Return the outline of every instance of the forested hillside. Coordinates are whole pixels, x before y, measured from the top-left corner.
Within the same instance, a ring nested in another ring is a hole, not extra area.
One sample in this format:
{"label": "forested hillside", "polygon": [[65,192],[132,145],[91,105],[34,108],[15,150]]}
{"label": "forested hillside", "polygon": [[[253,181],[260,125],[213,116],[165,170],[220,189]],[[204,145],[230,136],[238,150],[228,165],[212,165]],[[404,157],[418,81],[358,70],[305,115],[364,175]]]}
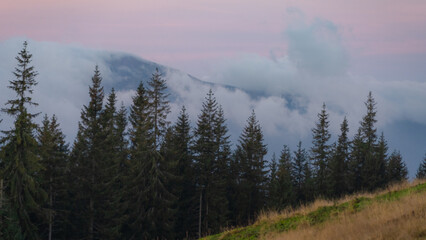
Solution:
{"label": "forested hillside", "polygon": [[[37,71],[31,64],[32,57],[26,42],[16,58],[17,64],[13,71],[15,78],[10,80],[8,86],[0,86],[15,92],[15,97],[4,104],[1,113],[15,119],[9,130],[1,125],[0,158],[0,238],[5,239],[193,239],[217,233],[224,229],[253,223],[264,209],[280,210],[309,203],[318,198],[335,199],[348,194],[385,188],[390,184],[407,180],[408,172],[401,155],[397,150],[389,151],[384,133],[376,129],[377,104],[371,91],[365,103],[366,112],[354,137],[350,138],[347,118],[343,118],[337,142],[332,142],[326,104],[319,111],[312,133],[312,148],[305,149],[301,141],[296,147],[283,145],[282,153],[270,160],[266,159],[267,149],[261,127],[253,109],[236,143],[231,143],[225,116],[222,106],[212,90],[207,93],[196,122],[191,124],[184,105],[176,122],[169,122],[170,107],[166,80],[158,69],[152,73],[147,85],[140,82],[129,109],[119,104],[113,88],[110,92],[104,92],[101,69],[95,66],[88,92],[90,99],[81,110],[77,136],[71,145],[67,144],[56,116],[48,116],[37,111],[37,103],[32,100],[32,93],[37,90]],[[417,178],[426,178],[426,157],[419,167]],[[41,126],[36,124],[36,118],[43,118]]]}

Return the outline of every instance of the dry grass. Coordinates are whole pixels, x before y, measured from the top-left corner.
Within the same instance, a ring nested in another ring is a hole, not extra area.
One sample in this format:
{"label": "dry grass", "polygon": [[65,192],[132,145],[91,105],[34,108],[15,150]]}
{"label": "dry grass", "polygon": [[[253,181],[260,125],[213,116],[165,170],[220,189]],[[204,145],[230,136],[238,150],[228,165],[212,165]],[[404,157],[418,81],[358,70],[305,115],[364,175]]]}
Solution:
{"label": "dry grass", "polygon": [[[303,225],[294,230],[278,234],[271,234],[265,238],[278,240],[287,239],[292,239],[296,240],[301,239],[343,239],[347,240],[364,239],[426,239],[426,192],[421,193],[406,196],[396,201],[380,202],[375,202],[369,205],[362,211],[355,213],[345,212],[341,214],[336,218],[319,225],[313,226]],[[392,190],[399,190],[405,186],[394,186]]]}
{"label": "dry grass", "polygon": [[209,236],[205,238],[211,240],[268,239],[343,239],[347,240],[358,239],[426,239],[426,201],[425,180],[421,181],[407,182],[394,185],[386,189],[372,193],[364,193],[346,196],[336,201],[318,200],[311,204],[294,209],[287,209],[280,212],[273,211],[262,213],[255,223],[246,227],[230,229],[219,234]]}
{"label": "dry grass", "polygon": [[341,198],[333,201],[322,199],[317,199],[312,203],[305,205],[299,207],[295,209],[291,208],[288,208],[281,211],[269,211],[260,213],[256,223],[263,222],[274,222],[280,219],[289,217],[300,214],[304,215],[308,213],[316,210],[320,207],[327,206],[331,206],[342,203],[351,201],[355,199],[364,197],[368,198],[372,198],[378,195],[384,194],[391,191],[397,191],[411,187],[419,184],[426,183],[426,180],[420,180],[416,179],[416,180],[409,182],[407,181],[395,184],[392,185],[385,189],[379,190],[375,192],[355,193],[357,194],[348,195]]}

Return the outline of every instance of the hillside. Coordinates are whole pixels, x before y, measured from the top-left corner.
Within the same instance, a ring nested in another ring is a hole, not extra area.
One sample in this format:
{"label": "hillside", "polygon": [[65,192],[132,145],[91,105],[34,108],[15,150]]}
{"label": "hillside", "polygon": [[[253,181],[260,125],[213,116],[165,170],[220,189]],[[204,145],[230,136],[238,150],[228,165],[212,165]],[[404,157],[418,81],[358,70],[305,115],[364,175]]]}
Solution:
{"label": "hillside", "polygon": [[426,239],[426,182],[395,185],[387,190],[373,194],[360,194],[347,197],[335,202],[329,202],[322,200],[317,201],[312,204],[293,211],[275,212],[264,214],[252,225],[246,227],[233,229],[222,233],[204,238],[206,240],[268,239],[374,239]]}

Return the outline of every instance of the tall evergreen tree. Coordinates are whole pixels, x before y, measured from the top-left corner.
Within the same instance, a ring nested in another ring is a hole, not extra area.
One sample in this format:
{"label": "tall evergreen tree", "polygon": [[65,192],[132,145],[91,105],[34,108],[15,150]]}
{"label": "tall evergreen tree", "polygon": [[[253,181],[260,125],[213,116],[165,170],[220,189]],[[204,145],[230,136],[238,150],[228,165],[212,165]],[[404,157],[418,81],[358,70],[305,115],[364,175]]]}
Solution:
{"label": "tall evergreen tree", "polygon": [[126,216],[124,213],[123,202],[125,178],[128,176],[128,169],[129,165],[128,160],[128,142],[126,137],[127,117],[126,110],[123,104],[118,111],[116,107],[117,97],[113,88],[107,99],[107,102],[104,110],[102,114],[104,138],[104,170],[104,182],[102,192],[102,194],[107,205],[104,211],[106,221],[104,235],[110,238],[120,238],[121,228]]}
{"label": "tall evergreen tree", "polygon": [[32,100],[33,87],[37,85],[35,78],[38,74],[31,65],[32,56],[27,49],[28,44],[24,41],[23,48],[16,58],[18,64],[14,71],[15,79],[10,81],[8,88],[12,89],[16,94],[16,99],[7,100],[6,105],[10,107],[1,110],[13,118],[14,118],[14,123],[11,129],[7,131],[2,131],[5,135],[1,140],[2,148],[0,153],[2,161],[2,168],[0,172],[0,178],[4,180],[4,193],[10,209],[9,213],[14,216],[19,224],[18,235],[20,231],[25,239],[39,239],[39,233],[37,227],[39,221],[42,213],[41,206],[44,202],[47,196],[45,191],[41,188],[38,174],[43,168],[40,163],[40,159],[37,153],[38,145],[34,136],[37,126],[32,120],[39,114],[33,114],[28,111],[28,107],[39,105]]}
{"label": "tall evergreen tree", "polygon": [[281,209],[291,206],[295,204],[295,197],[293,188],[292,177],[291,172],[292,174],[292,162],[290,149],[285,144],[281,153],[278,165],[278,170],[277,174],[278,182],[278,196],[277,200],[278,208]]}
{"label": "tall evergreen tree", "polygon": [[172,177],[167,185],[171,192],[176,198],[172,205],[174,211],[173,224],[173,238],[177,238],[182,239],[190,236],[188,235],[194,236],[196,232],[195,228],[196,224],[196,215],[193,196],[194,196],[195,189],[192,170],[192,160],[190,150],[191,139],[190,134],[190,129],[188,116],[184,107],[183,107],[176,124],[168,129],[161,147],[161,153],[168,163]]}
{"label": "tall evergreen tree", "polygon": [[333,197],[339,197],[347,192],[347,188],[348,180],[347,181],[348,173],[348,164],[350,153],[350,142],[347,135],[349,131],[348,124],[346,117],[345,117],[340,127],[341,133],[338,138],[338,141],[334,151],[333,156],[331,159],[330,167],[331,175],[331,189]]}
{"label": "tall evergreen tree", "polygon": [[42,126],[39,130],[38,136],[39,148],[39,154],[41,159],[41,163],[44,167],[41,172],[41,181],[43,189],[48,193],[47,210],[48,222],[47,231],[43,237],[48,239],[59,238],[64,232],[63,224],[64,225],[66,221],[64,213],[67,199],[66,192],[65,177],[68,160],[68,144],[65,143],[65,137],[60,129],[55,115],[54,114],[50,120],[46,114],[42,122]]}
{"label": "tall evergreen tree", "polygon": [[426,177],[426,154],[422,162],[420,163],[416,174],[416,178],[419,179],[425,179]]}
{"label": "tall evergreen tree", "polygon": [[75,191],[76,197],[80,203],[75,212],[78,219],[79,217],[79,226],[76,226],[77,235],[86,237],[90,239],[100,238],[106,230],[106,220],[102,212],[106,207],[106,202],[103,194],[105,179],[104,171],[106,166],[105,159],[105,137],[103,111],[103,107],[104,91],[101,85],[102,79],[98,66],[96,66],[92,80],[92,86],[89,87],[89,92],[90,100],[88,105],[83,106],[77,137],[72,150],[71,157],[74,175],[77,178]]}
{"label": "tall evergreen tree", "polygon": [[148,227],[146,220],[146,211],[143,203],[147,202],[145,188],[145,177],[146,171],[144,168],[144,162],[149,151],[153,151],[149,148],[150,136],[148,131],[150,128],[150,123],[148,119],[148,100],[146,90],[141,82],[137,88],[136,95],[132,98],[133,102],[130,108],[130,112],[129,121],[131,126],[129,130],[130,146],[130,170],[128,180],[127,178],[125,204],[127,205],[127,209],[126,213],[129,217],[126,223],[123,227],[123,231],[125,232],[124,238],[129,239],[141,239],[149,237],[143,233]]}
{"label": "tall evergreen tree", "polygon": [[369,178],[375,180],[375,187],[379,188],[380,187],[384,187],[387,183],[386,169],[388,157],[387,154],[388,149],[386,140],[385,140],[383,132],[382,132],[378,142],[377,144],[377,148],[375,152],[375,162],[374,160],[375,165],[374,167],[376,176],[373,178]]}
{"label": "tall evergreen tree", "polygon": [[198,218],[196,209],[197,203],[195,193],[196,192],[194,178],[194,174],[192,158],[192,146],[193,142],[189,118],[185,106],[183,106],[179,115],[177,121],[173,127],[173,143],[174,151],[177,163],[175,175],[178,179],[179,187],[178,187],[176,196],[178,197],[177,204],[177,208],[175,226],[176,237],[180,239],[192,237],[190,238],[196,237],[197,230],[196,227]]}
{"label": "tall evergreen tree", "polygon": [[376,116],[377,113],[376,108],[376,103],[370,91],[368,97],[365,104],[367,111],[360,124],[361,135],[363,144],[362,145],[362,156],[364,160],[362,167],[362,188],[366,190],[372,190],[380,186],[380,181],[377,177],[381,178],[381,175],[379,166],[384,164],[378,161],[383,161],[383,159],[377,158],[377,130],[375,126],[374,126],[377,121]]}
{"label": "tall evergreen tree", "polygon": [[303,149],[301,141],[300,140],[297,146],[297,150],[294,153],[292,171],[292,176],[295,194],[296,194],[296,203],[302,203],[307,202],[310,197],[310,190],[311,186],[309,185],[311,180],[309,165],[308,161],[308,157],[305,149]]}
{"label": "tall evergreen tree", "polygon": [[[172,204],[174,200],[174,196],[166,186],[171,176],[169,164],[159,150],[158,139],[164,139],[165,132],[160,131],[159,123],[156,127],[154,108],[152,108],[152,100],[148,98],[142,83],[141,83],[137,90],[137,94],[133,99],[130,116],[130,122],[132,126],[130,132],[131,144],[131,158],[133,174],[132,180],[129,191],[129,204],[131,204],[129,215],[130,226],[132,230],[131,238],[142,238],[146,239],[165,238],[170,238],[170,234],[172,229]],[[158,98],[158,112],[161,108],[160,103],[166,100]],[[161,119],[160,114],[157,113],[157,122]],[[168,117],[165,114],[164,118]]]}
{"label": "tall evergreen tree", "polygon": [[244,217],[249,223],[255,220],[259,211],[263,209],[265,205],[266,190],[267,176],[265,155],[267,154],[267,150],[266,146],[263,142],[263,134],[260,125],[256,118],[255,112],[253,110],[247,121],[239,140],[238,148],[240,149],[240,153],[242,173],[243,178],[241,184],[244,185],[244,192],[240,193],[242,198],[246,200],[245,209],[242,209],[242,213],[247,214]]}
{"label": "tall evergreen tree", "polygon": [[228,130],[224,113],[222,108],[219,104],[217,111],[216,118],[213,126],[217,145],[215,155],[215,165],[213,175],[215,190],[213,190],[223,194],[218,194],[213,200],[212,204],[217,207],[217,211],[210,213],[213,214],[214,212],[213,218],[217,223],[212,227],[215,229],[219,229],[225,225],[228,219],[228,200],[226,196],[227,183],[229,182],[230,175],[229,175],[231,156],[231,144],[229,139]]}
{"label": "tall evergreen tree", "polygon": [[170,112],[170,108],[168,98],[169,94],[166,93],[167,86],[166,85],[166,80],[162,76],[157,67],[155,74],[154,72],[148,84],[150,88],[147,92],[149,104],[149,117],[152,123],[152,132],[153,142],[155,149],[158,149],[166,133],[166,131],[170,123],[167,119],[167,116]]}
{"label": "tall evergreen tree", "polygon": [[387,173],[388,181],[389,183],[398,182],[404,181],[408,179],[408,171],[405,163],[402,159],[401,153],[395,150],[391,155],[389,158],[387,168]]}
{"label": "tall evergreen tree", "polygon": [[228,143],[227,130],[224,124],[223,112],[219,114],[219,110],[217,102],[211,88],[203,103],[201,113],[198,118],[197,125],[194,134],[194,144],[193,148],[195,164],[197,192],[199,196],[199,217],[198,232],[200,236],[210,233],[216,232],[219,230],[223,220],[219,214],[226,212],[227,207],[226,198],[224,202],[218,201],[218,199],[224,199],[226,189],[221,174],[222,169],[218,167],[225,165],[228,157],[226,152],[229,151],[229,146],[224,146]]}
{"label": "tall evergreen tree", "polygon": [[350,193],[362,190],[363,177],[362,170],[365,161],[364,154],[364,145],[361,133],[361,129],[359,128],[352,141],[350,156],[348,164],[348,173],[347,177],[348,185],[348,190]]}
{"label": "tall evergreen tree", "polygon": [[314,168],[314,177],[316,193],[317,195],[328,196],[330,191],[330,173],[329,164],[330,154],[331,148],[328,142],[331,136],[328,130],[329,125],[328,116],[325,103],[324,103],[321,111],[318,115],[318,121],[316,124],[316,128],[312,129],[313,137],[313,145],[311,149],[311,158],[313,162]]}
{"label": "tall evergreen tree", "polygon": [[269,167],[269,174],[268,183],[267,206],[269,209],[278,210],[279,208],[278,199],[279,195],[278,184],[278,178],[277,174],[278,170],[278,165],[275,153],[273,153],[271,160],[268,167]]}

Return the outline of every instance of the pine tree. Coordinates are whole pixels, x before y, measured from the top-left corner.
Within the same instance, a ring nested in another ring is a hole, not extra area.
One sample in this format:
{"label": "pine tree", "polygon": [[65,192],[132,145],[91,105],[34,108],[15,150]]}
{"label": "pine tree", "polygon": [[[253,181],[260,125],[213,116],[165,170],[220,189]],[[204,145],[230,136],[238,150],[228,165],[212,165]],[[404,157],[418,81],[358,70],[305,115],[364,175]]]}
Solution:
{"label": "pine tree", "polygon": [[96,66],[92,80],[92,84],[89,88],[90,101],[88,105],[83,106],[77,137],[72,150],[71,157],[73,168],[73,174],[77,181],[75,181],[76,186],[75,191],[77,200],[80,204],[74,212],[79,220],[80,226],[76,226],[77,230],[76,234],[91,239],[99,238],[107,230],[105,225],[107,221],[103,215],[103,211],[106,207],[106,200],[103,195],[105,188],[105,150],[104,146],[105,142],[105,137],[103,111],[103,105],[104,91],[101,85],[102,78],[98,66]]}
{"label": "pine tree", "polygon": [[375,162],[374,160],[375,165],[374,170],[375,168],[376,175],[374,179],[375,180],[375,184],[374,184],[376,188],[384,187],[387,184],[386,167],[388,163],[387,162],[388,157],[387,154],[388,149],[386,140],[385,140],[383,132],[382,132],[378,142],[375,157]]}
{"label": "pine tree", "polygon": [[307,195],[307,183],[311,176],[309,176],[310,172],[309,165],[307,161],[308,156],[307,155],[306,150],[302,148],[302,144],[300,140],[297,146],[297,149],[294,153],[292,169],[292,177],[293,181],[294,191],[296,195],[296,202],[303,203],[307,201],[311,197]]}
{"label": "pine tree", "polygon": [[324,103],[321,111],[318,115],[318,121],[316,124],[316,128],[312,129],[313,137],[313,145],[311,149],[311,158],[313,162],[314,168],[314,175],[315,187],[317,195],[329,196],[330,190],[330,172],[329,167],[330,152],[331,148],[328,142],[331,136],[328,130],[329,125],[328,116],[325,103]]}
{"label": "pine tree", "polygon": [[364,160],[362,167],[362,188],[370,191],[380,186],[380,181],[377,177],[381,177],[379,166],[383,165],[379,161],[383,160],[377,158],[376,151],[378,145],[377,142],[377,130],[374,125],[377,122],[376,117],[377,112],[376,109],[376,103],[370,91],[368,97],[365,104],[367,108],[367,112],[362,121],[360,126],[362,141],[363,141],[362,148],[362,156]]}
{"label": "pine tree", "polygon": [[158,149],[170,123],[167,119],[167,116],[170,112],[170,108],[168,98],[169,94],[165,94],[166,88],[167,90],[166,81],[162,76],[157,67],[155,74],[154,72],[148,84],[150,88],[147,92],[149,104],[149,117],[153,123],[152,130],[153,134],[152,135],[154,143],[155,149]]}
{"label": "pine tree", "polygon": [[[172,229],[172,214],[173,212],[171,207],[175,197],[169,191],[167,184],[172,177],[168,163],[157,147],[158,139],[164,139],[165,132],[155,130],[155,119],[152,106],[143,86],[142,83],[138,86],[137,94],[133,99],[133,105],[131,106],[130,119],[131,127],[130,131],[131,147],[131,163],[132,175],[128,191],[129,215],[129,226],[131,229],[131,238],[142,238],[146,239],[165,238],[170,238],[170,233]],[[157,121],[161,120],[160,113],[157,117]],[[161,102],[166,102],[162,99],[157,99]],[[159,103],[158,105],[158,109],[162,109]],[[156,126],[160,129],[159,125]]]}
{"label": "pine tree", "polygon": [[278,172],[278,165],[275,153],[273,153],[272,156],[271,160],[269,164],[269,169],[268,190],[268,196],[267,201],[268,199],[267,206],[268,208],[274,210],[278,210],[279,208],[279,203],[278,205],[279,199],[279,192],[278,188],[279,188],[277,172]]}
{"label": "pine tree", "polygon": [[130,170],[125,189],[126,187],[125,205],[127,205],[127,210],[125,213],[129,217],[123,227],[123,231],[125,234],[122,238],[129,239],[141,239],[149,237],[143,232],[147,230],[148,226],[146,222],[146,212],[144,204],[147,200],[145,187],[146,183],[145,176],[144,162],[147,157],[147,152],[153,149],[149,149],[150,136],[148,132],[150,128],[150,123],[148,119],[148,100],[146,92],[142,82],[138,86],[136,93],[136,96],[132,97],[133,101],[130,111],[129,121],[131,126],[129,130],[130,146]]}
{"label": "pine tree", "polygon": [[177,164],[175,175],[178,179],[180,186],[176,195],[178,197],[177,204],[175,227],[176,238],[182,239],[196,236],[196,232],[197,216],[196,206],[197,206],[196,196],[194,195],[195,191],[194,172],[192,158],[192,143],[193,143],[189,118],[184,105],[173,128],[173,144],[175,156],[176,156]]}
{"label": "pine tree", "polygon": [[26,239],[38,239],[40,236],[36,225],[41,218],[42,211],[41,206],[44,202],[47,196],[45,191],[41,188],[38,173],[43,167],[40,163],[40,159],[37,153],[38,145],[34,135],[37,126],[32,120],[39,114],[31,114],[26,107],[37,106],[38,104],[32,101],[33,87],[37,85],[35,78],[38,74],[31,65],[32,55],[27,50],[28,43],[24,41],[23,48],[16,58],[18,64],[14,71],[15,79],[10,81],[8,87],[16,93],[17,98],[8,100],[6,104],[11,107],[1,110],[15,119],[11,130],[3,131],[5,135],[1,140],[2,148],[0,153],[2,161],[0,174],[0,178],[4,180],[4,192],[7,203],[10,207],[9,213],[17,220],[20,229],[16,229],[17,234],[22,236]]}
{"label": "pine tree", "polygon": [[388,182],[391,183],[404,181],[408,179],[408,171],[405,163],[402,159],[400,152],[395,150],[391,155],[389,158],[387,168],[387,172]]}
{"label": "pine tree", "polygon": [[104,225],[105,225],[104,236],[111,238],[120,238],[120,233],[122,224],[125,220],[126,215],[124,214],[125,210],[123,207],[124,195],[123,188],[125,183],[125,179],[128,175],[128,169],[129,165],[128,160],[128,143],[126,137],[127,116],[126,112],[126,108],[122,105],[118,111],[116,107],[117,97],[113,88],[107,99],[107,102],[104,110],[102,114],[104,137],[104,153],[104,181],[102,193],[105,202],[107,202],[107,208],[104,209],[105,219],[107,220]]}
{"label": "pine tree", "polygon": [[292,170],[292,165],[291,154],[290,149],[285,144],[281,153],[278,165],[278,170],[277,174],[278,182],[278,200],[277,204],[279,209],[283,209],[287,207],[295,205],[295,197],[293,189],[292,176],[291,174]]}
{"label": "pine tree", "polygon": [[42,164],[44,168],[41,172],[41,181],[43,189],[47,192],[48,198],[47,206],[48,224],[48,231],[43,238],[52,239],[64,234],[63,226],[66,220],[64,214],[67,199],[66,194],[65,175],[68,162],[68,144],[65,143],[65,137],[60,129],[55,115],[54,114],[50,120],[46,114],[42,122],[42,126],[39,130],[38,136],[39,148],[39,152]]}
{"label": "pine tree", "polygon": [[420,162],[416,175],[416,178],[419,179],[425,179],[426,177],[426,154],[423,160],[421,164]]}
{"label": "pine tree", "polygon": [[350,155],[350,143],[347,135],[349,131],[348,124],[346,117],[345,117],[340,127],[341,133],[338,138],[338,141],[334,151],[333,156],[331,159],[330,167],[331,175],[331,189],[333,197],[339,197],[347,192],[347,186],[348,182],[347,178],[348,170],[348,163]]}
{"label": "pine tree", "polygon": [[227,211],[228,206],[225,198],[226,194],[225,182],[223,180],[223,169],[220,169],[220,166],[224,166],[229,159],[229,146],[226,126],[224,125],[225,120],[211,89],[202,105],[202,111],[198,118],[197,125],[194,135],[194,144],[193,148],[195,164],[197,192],[199,196],[199,225],[199,236],[209,233],[217,232],[222,224],[224,220],[220,214]]}
{"label": "pine tree", "polygon": [[365,160],[364,153],[365,153],[364,148],[364,144],[361,133],[361,129],[359,128],[352,141],[349,163],[348,161],[348,174],[347,178],[348,184],[348,189],[349,193],[353,193],[362,189],[363,177],[362,172]]}
{"label": "pine tree", "polygon": [[229,140],[228,129],[226,122],[225,116],[221,105],[219,105],[217,111],[216,118],[213,126],[216,140],[215,165],[213,175],[214,187],[213,191],[222,194],[217,194],[212,200],[212,206],[215,206],[216,210],[215,212],[210,211],[210,215],[215,220],[216,224],[212,225],[212,229],[219,229],[225,225],[228,219],[228,206],[228,200],[226,196],[227,183],[229,182],[230,174],[229,175],[231,156],[231,144]]}
{"label": "pine tree", "polygon": [[239,147],[241,150],[242,167],[243,184],[245,184],[245,193],[243,198],[247,201],[247,208],[242,210],[246,215],[245,217],[249,223],[255,220],[260,210],[264,208],[265,204],[264,200],[266,191],[267,172],[265,169],[266,161],[264,158],[267,153],[266,145],[263,142],[263,134],[260,125],[256,118],[255,112],[253,110],[247,121],[239,140]]}

